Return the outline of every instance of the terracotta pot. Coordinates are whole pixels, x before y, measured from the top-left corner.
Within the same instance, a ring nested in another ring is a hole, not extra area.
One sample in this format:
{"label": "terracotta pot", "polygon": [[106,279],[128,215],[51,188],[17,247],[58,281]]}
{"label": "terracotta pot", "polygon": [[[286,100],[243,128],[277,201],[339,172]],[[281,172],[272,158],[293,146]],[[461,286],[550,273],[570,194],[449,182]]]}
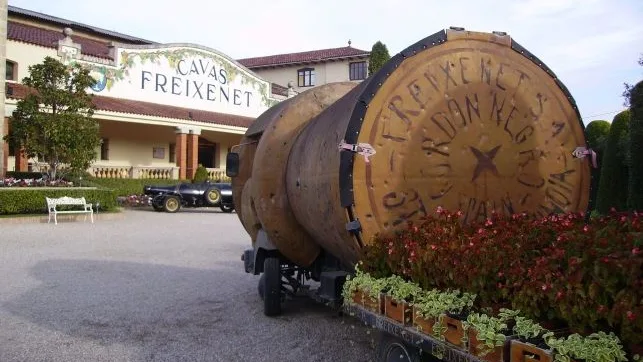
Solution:
{"label": "terracotta pot", "polygon": [[451,344],[455,346],[464,348],[465,346],[464,342],[462,341],[465,335],[464,328],[461,321],[457,319],[444,315],[444,322],[447,328],[446,332],[444,334],[445,340]]}
{"label": "terracotta pot", "polygon": [[421,332],[427,335],[432,335],[433,331],[433,326],[437,320],[434,318],[426,318],[421,316],[414,306],[412,309],[412,325],[418,329]]}
{"label": "terracotta pot", "polygon": [[477,336],[478,335],[477,331],[474,327],[470,327],[468,331],[469,352],[479,357],[480,360],[491,362],[502,362],[504,355],[504,346],[499,346],[494,348],[494,349],[483,356],[480,355],[481,351],[489,349],[483,343],[478,341]]}
{"label": "terracotta pot", "polygon": [[357,290],[353,292],[351,300],[353,301],[351,302],[357,305],[363,305],[363,293],[361,290],[357,289]]}
{"label": "terracotta pot", "polygon": [[517,340],[510,340],[510,362],[552,362],[553,358],[552,354],[550,350],[543,349],[531,344],[527,343]]}
{"label": "terracotta pot", "polygon": [[399,302],[390,296],[385,295],[384,300],[384,314],[388,317],[403,324],[411,324],[412,318],[412,312],[411,307],[408,303],[403,301]]}
{"label": "terracotta pot", "polygon": [[364,308],[371,311],[375,313],[382,314],[384,313],[384,301],[383,294],[379,294],[379,295],[374,301],[372,298],[368,293],[363,293],[363,304]]}

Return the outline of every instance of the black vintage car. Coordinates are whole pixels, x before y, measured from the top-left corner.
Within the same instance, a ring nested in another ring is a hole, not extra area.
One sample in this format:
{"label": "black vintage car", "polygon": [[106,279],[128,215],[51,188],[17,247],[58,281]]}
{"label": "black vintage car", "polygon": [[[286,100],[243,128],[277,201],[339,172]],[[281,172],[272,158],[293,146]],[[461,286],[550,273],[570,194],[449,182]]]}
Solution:
{"label": "black vintage car", "polygon": [[223,212],[229,213],[234,210],[234,206],[232,196],[232,188],[230,183],[211,183],[209,180],[202,183],[181,183],[175,186],[144,186],[144,194],[152,197],[151,202],[152,207],[157,211],[164,211],[172,213],[177,212],[182,207],[220,207]]}

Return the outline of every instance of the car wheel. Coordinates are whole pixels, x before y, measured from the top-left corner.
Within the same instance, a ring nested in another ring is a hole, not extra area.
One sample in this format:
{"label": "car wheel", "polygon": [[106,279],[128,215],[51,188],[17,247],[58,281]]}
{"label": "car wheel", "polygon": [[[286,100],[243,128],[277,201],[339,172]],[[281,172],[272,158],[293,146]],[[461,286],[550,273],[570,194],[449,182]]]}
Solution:
{"label": "car wheel", "polygon": [[207,205],[210,206],[215,206],[219,204],[221,200],[221,193],[219,189],[215,187],[209,187],[205,192],[204,197]]}
{"label": "car wheel", "polygon": [[176,196],[166,196],[164,200],[164,204],[163,204],[165,212],[173,213],[177,212],[180,209],[181,205],[180,199]]}
{"label": "car wheel", "polygon": [[220,207],[223,212],[226,213],[231,213],[234,209],[234,207],[230,205],[223,205],[223,203]]}

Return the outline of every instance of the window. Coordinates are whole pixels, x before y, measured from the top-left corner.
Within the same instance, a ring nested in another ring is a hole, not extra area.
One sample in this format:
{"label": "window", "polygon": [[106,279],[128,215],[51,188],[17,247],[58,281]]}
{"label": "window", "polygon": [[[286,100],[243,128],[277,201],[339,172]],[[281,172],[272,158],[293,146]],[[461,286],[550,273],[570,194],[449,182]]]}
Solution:
{"label": "window", "polygon": [[17,65],[14,61],[7,60],[6,63],[6,80],[16,80],[17,76]]}
{"label": "window", "polygon": [[101,142],[101,160],[109,160],[109,140],[107,139],[102,139]]}
{"label": "window", "polygon": [[307,87],[314,86],[315,84],[315,72],[313,68],[304,68],[298,70],[298,86],[301,87]]}
{"label": "window", "polygon": [[349,66],[349,79],[352,80],[362,80],[366,79],[367,75],[367,68],[366,63],[367,62],[363,61],[362,62],[358,62],[350,63]]}
{"label": "window", "polygon": [[176,148],[176,144],[174,143],[170,143],[169,146],[169,162],[172,163],[176,162],[175,159]]}

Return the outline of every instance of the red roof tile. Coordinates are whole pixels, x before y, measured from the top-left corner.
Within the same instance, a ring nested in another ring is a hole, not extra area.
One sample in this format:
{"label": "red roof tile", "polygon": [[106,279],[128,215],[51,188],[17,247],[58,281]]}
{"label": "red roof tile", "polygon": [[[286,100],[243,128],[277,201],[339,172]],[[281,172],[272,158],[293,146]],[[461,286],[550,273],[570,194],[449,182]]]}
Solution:
{"label": "red roof tile", "polygon": [[8,8],[8,14],[9,18],[24,18],[32,20],[35,20],[40,23],[47,23],[56,25],[62,27],[69,27],[75,30],[79,30],[86,33],[90,33],[120,42],[136,44],[155,44],[155,42],[112,31],[73,21],[38,12],[9,5]]}
{"label": "red roof tile", "polygon": [[239,59],[238,62],[250,69],[255,68],[279,65],[315,62],[334,59],[361,56],[368,56],[370,52],[351,47],[342,47],[340,48],[334,48],[302,52],[285,54],[280,54],[260,57]]}
{"label": "red roof tile", "polygon": [[[57,48],[59,39],[60,41],[65,37],[62,31],[56,31],[11,21],[7,22],[7,39],[52,48]],[[88,55],[106,59],[111,59],[109,52],[108,43],[73,35],[71,37],[75,43],[82,44],[81,53]]]}
{"label": "red roof tile", "polygon": [[[97,110],[109,111],[114,112],[132,114],[161,117],[196,121],[206,123],[248,128],[255,118],[192,109],[172,106],[148,102],[136,101],[96,95],[93,95],[93,102]],[[23,99],[31,90],[27,87],[18,83],[7,83],[7,98],[14,99]]]}

